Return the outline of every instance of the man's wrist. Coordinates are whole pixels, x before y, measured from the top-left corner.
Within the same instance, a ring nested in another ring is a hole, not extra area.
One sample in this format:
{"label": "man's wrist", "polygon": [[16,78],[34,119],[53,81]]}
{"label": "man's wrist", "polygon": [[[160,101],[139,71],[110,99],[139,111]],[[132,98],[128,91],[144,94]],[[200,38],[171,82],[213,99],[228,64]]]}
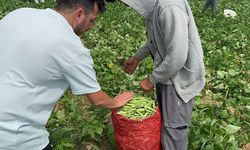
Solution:
{"label": "man's wrist", "polygon": [[142,58],[138,55],[135,54],[133,57],[139,62],[143,59],[144,58]]}
{"label": "man's wrist", "polygon": [[155,79],[151,73],[148,77],[149,81],[154,85],[156,85],[158,83]]}

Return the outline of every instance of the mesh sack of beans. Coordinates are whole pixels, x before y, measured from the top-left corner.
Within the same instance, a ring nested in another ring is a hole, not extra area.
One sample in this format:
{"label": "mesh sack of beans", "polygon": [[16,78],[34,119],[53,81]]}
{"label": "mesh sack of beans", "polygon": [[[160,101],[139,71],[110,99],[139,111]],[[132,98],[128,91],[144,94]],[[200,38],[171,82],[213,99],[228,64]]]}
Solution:
{"label": "mesh sack of beans", "polygon": [[161,150],[160,142],[160,138],[161,118],[160,111],[158,106],[156,106],[155,101],[149,98],[140,96],[135,96],[132,100],[122,107],[118,109],[112,109],[112,119],[114,127],[115,135],[115,139],[116,145],[118,150]]}

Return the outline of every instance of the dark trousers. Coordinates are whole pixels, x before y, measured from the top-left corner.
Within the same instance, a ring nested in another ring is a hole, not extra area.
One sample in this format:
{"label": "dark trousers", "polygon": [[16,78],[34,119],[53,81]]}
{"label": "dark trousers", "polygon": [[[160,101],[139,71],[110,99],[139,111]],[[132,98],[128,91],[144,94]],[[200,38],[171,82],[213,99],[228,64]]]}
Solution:
{"label": "dark trousers", "polygon": [[156,84],[156,88],[157,100],[158,100],[161,110],[162,119],[161,140],[161,142],[163,150],[187,150],[188,142],[188,128],[191,118],[194,101],[193,99],[186,103],[180,98],[175,89],[173,85]]}
{"label": "dark trousers", "polygon": [[210,7],[211,7],[213,15],[214,14],[215,15],[217,7],[217,0],[206,0],[205,4],[204,4],[202,12],[204,12]]}

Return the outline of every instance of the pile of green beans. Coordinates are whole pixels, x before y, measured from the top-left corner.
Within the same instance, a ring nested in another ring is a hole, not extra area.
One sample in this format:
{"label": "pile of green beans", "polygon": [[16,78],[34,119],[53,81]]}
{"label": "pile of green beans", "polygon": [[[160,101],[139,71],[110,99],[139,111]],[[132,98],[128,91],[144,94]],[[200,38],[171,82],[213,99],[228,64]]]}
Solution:
{"label": "pile of green beans", "polygon": [[150,116],[156,112],[156,101],[151,99],[151,98],[140,96],[135,95],[132,100],[125,104],[125,105],[118,109],[117,114],[119,114],[127,118],[132,119],[142,119],[146,118]]}

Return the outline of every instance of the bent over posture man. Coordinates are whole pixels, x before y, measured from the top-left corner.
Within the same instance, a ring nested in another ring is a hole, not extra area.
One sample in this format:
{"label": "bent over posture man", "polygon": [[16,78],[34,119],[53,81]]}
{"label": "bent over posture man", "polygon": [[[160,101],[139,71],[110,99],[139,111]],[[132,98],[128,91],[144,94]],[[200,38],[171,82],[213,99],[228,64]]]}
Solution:
{"label": "bent over posture man", "polygon": [[205,83],[204,74],[203,53],[201,43],[190,7],[187,0],[120,0],[130,6],[146,19],[146,24],[148,41],[138,50],[136,54],[125,62],[124,69],[127,73],[132,74],[136,68],[139,62],[151,54],[153,58],[154,67],[153,72],[149,74],[148,78],[140,82],[140,87],[146,91],[152,91],[155,84],[156,87],[157,98],[161,107],[162,119],[161,141],[162,147],[166,150],[186,150],[188,143],[188,128],[190,121],[194,102],[194,98],[203,88]]}
{"label": "bent over posture man", "polygon": [[0,118],[0,150],[33,150],[52,149],[49,145],[48,133],[45,128],[46,123],[52,111],[55,104],[69,86],[75,95],[86,95],[94,105],[110,108],[115,108],[123,105],[132,98],[132,93],[125,92],[112,99],[106,93],[102,91],[96,79],[92,58],[88,49],[84,47],[79,37],[82,33],[94,27],[94,21],[100,12],[104,11],[104,2],[100,0],[58,0],[56,10],[46,9],[21,8],[10,13],[0,21]]}

